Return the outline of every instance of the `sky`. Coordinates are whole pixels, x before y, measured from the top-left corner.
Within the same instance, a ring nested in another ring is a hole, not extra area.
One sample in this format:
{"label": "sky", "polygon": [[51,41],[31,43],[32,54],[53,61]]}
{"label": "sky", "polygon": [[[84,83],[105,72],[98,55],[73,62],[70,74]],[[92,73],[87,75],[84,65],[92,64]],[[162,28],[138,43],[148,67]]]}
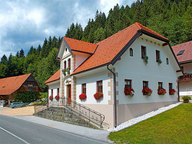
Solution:
{"label": "sky", "polygon": [[109,10],[114,7],[117,3],[121,6],[126,5],[132,6],[130,5],[137,0],[0,0],[0,59],[4,54],[8,57],[11,53],[14,55],[22,48],[25,52],[26,55],[31,46],[37,47],[38,45],[43,43],[44,39],[50,36],[55,36],[57,37],[65,35],[67,28],[69,28],[72,23],[80,23],[84,29],[89,19],[94,18],[96,10],[103,12],[107,15]]}

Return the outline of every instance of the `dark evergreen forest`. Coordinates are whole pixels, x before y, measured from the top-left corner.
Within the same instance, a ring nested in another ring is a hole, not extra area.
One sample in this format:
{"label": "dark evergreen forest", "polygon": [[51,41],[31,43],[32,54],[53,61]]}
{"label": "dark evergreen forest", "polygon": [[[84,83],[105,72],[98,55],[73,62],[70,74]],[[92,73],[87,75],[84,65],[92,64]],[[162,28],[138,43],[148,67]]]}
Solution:
{"label": "dark evergreen forest", "polygon": [[[174,45],[192,40],[192,0],[139,0],[130,6],[121,6],[117,5],[112,9],[109,12],[108,16],[101,12],[97,11],[94,19],[90,19],[84,29],[82,28],[81,24],[75,24],[73,22],[66,32],[65,36],[76,39],[93,43],[93,42],[102,40],[127,27],[137,21],[142,24],[166,37],[170,40],[170,44]],[[61,38],[51,37],[47,38],[46,37],[42,46],[40,45],[36,48],[32,46],[26,56],[22,48],[14,57],[11,53],[7,58],[4,54],[0,61],[0,78],[19,75],[28,73],[32,73],[41,86],[42,90],[46,91],[46,87],[44,84],[45,81],[58,70],[60,65],[56,58],[58,50],[61,40]]]}

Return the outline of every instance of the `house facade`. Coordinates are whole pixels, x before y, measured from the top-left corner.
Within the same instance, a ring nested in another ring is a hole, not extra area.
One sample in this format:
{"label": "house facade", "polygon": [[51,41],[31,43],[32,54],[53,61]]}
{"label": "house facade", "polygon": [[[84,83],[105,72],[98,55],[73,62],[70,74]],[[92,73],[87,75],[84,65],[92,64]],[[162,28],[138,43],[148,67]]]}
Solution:
{"label": "house facade", "polygon": [[2,108],[5,104],[9,104],[14,101],[15,98],[18,92],[22,91],[30,91],[37,92],[38,95],[41,90],[39,86],[34,77],[30,74],[26,74],[24,75],[16,76],[4,78],[0,79],[0,106],[2,106]]}
{"label": "house facade", "polygon": [[[136,22],[132,25],[104,40],[96,44],[89,43],[69,38],[63,37],[58,54],[58,60],[60,60],[60,73],[59,81],[56,82],[53,77],[51,77],[52,81],[45,82],[49,85],[49,96],[53,96],[54,91],[59,87],[58,96],[66,98],[69,105],[71,100],[84,105],[104,115],[105,115],[105,122],[111,127],[116,126],[130,119],[146,113],[166,105],[174,103],[178,101],[177,78],[182,75],[178,62],[169,44],[168,39]],[[49,104],[62,105],[63,101],[62,100],[49,100]],[[55,82],[56,88],[51,82]],[[170,94],[170,90],[176,91]]]}
{"label": "house facade", "polygon": [[184,75],[179,78],[179,88],[180,96],[192,96],[192,41],[191,41],[176,45],[172,47],[175,54],[184,73]]}

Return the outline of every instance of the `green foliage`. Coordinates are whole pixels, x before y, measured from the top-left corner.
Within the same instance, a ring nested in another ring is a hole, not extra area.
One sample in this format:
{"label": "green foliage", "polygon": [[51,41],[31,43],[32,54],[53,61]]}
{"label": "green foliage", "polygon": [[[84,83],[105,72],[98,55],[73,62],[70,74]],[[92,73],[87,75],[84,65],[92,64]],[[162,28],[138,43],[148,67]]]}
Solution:
{"label": "green foliage", "polygon": [[48,98],[48,93],[46,92],[40,92],[40,99],[47,98]]}
{"label": "green foliage", "polygon": [[170,110],[165,112],[132,126],[121,131],[115,132],[110,133],[109,138],[111,140],[115,142],[113,143],[126,144],[177,144],[191,144],[192,142],[192,132],[191,134],[192,128],[192,112],[191,114],[192,108],[192,104],[182,104]]}
{"label": "green foliage", "polygon": [[183,96],[182,99],[185,100],[191,100],[191,97],[189,96]]}
{"label": "green foliage", "polygon": [[144,56],[143,59],[143,60],[147,65],[148,61],[148,56]]}
{"label": "green foliage", "polygon": [[17,102],[23,102],[24,103],[29,102],[33,102],[37,100],[38,98],[38,93],[37,92],[33,92],[29,91],[30,92],[18,92],[14,101]]}

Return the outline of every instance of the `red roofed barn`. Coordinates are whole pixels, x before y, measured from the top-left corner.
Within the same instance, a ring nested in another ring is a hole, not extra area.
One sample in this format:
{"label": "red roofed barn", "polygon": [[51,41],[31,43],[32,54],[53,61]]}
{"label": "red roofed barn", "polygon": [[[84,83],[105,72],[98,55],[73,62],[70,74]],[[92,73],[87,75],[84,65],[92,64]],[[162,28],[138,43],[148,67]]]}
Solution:
{"label": "red roofed barn", "polygon": [[186,42],[181,44],[176,45],[172,47],[175,54],[178,60],[180,65],[183,70],[184,74],[184,76],[181,76],[179,79],[180,96],[192,96],[192,41],[188,41],[190,42]]}
{"label": "red roofed barn", "polygon": [[24,75],[16,76],[4,78],[0,79],[0,102],[2,107],[5,103],[9,103],[13,101],[14,101],[16,94],[20,91],[34,91],[38,92],[40,91],[40,87],[38,85],[36,81],[31,74],[26,74]]}
{"label": "red roofed barn", "polygon": [[45,82],[49,87],[48,93],[50,98],[49,102],[49,106],[63,105],[66,101],[56,99],[56,95],[58,97],[67,99],[69,106],[74,101],[88,107],[93,110],[105,116],[105,122],[111,127],[116,126],[128,120],[156,109],[163,106],[177,102],[179,97],[177,87],[177,78],[182,75],[178,62],[172,50],[168,39],[144,26],[136,22],[130,26],[107,38],[95,44],[90,43],[65,37],[63,37],[59,50],[57,59],[60,60],[60,70]]}

